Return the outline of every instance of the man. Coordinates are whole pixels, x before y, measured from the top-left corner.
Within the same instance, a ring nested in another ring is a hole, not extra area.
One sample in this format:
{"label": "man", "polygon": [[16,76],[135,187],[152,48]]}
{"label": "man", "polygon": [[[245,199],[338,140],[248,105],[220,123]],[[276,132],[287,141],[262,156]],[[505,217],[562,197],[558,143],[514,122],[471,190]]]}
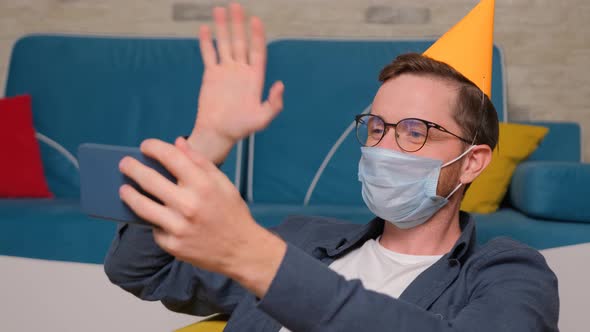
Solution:
{"label": "man", "polygon": [[[383,84],[375,96],[370,114],[357,116],[357,135],[363,147],[359,170],[365,202],[378,217],[366,225],[354,225],[325,218],[293,217],[271,232],[256,224],[235,186],[214,166],[222,162],[234,143],[255,131],[263,129],[282,108],[282,83],[273,84],[267,101],[261,103],[266,51],[263,26],[258,18],[251,18],[249,44],[246,37],[243,10],[235,3],[230,6],[231,35],[224,8],[214,9],[218,54],[213,48],[209,28],[201,27],[200,41],[205,70],[194,131],[187,140],[180,138],[173,145],[157,140],[146,140],[140,147],[145,154],[160,161],[178,180],[176,185],[130,157],[122,160],[120,169],[163,203],[153,201],[127,185],[121,188],[120,197],[140,216],[158,227],[151,228],[120,225],[105,263],[105,271],[113,282],[144,300],[158,300],[171,310],[197,315],[207,315],[218,312],[230,314],[227,331],[557,331],[558,307],[557,280],[537,251],[507,239],[493,240],[483,246],[476,245],[473,219],[458,209],[465,189],[488,165],[498,137],[498,119],[486,92],[486,77],[479,86],[449,65],[415,53],[399,57],[379,74]],[[493,1],[484,0],[481,4],[493,8]]]}

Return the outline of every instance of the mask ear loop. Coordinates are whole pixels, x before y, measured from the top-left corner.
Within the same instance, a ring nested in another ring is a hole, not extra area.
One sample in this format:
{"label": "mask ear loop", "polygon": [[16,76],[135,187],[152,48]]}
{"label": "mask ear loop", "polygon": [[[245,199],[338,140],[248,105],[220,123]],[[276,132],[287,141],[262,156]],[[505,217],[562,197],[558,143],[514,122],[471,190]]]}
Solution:
{"label": "mask ear loop", "polygon": [[462,154],[455,158],[442,165],[441,168],[445,167],[461,159],[462,158],[474,148],[475,148],[476,145],[472,145],[466,150],[462,153]]}
{"label": "mask ear loop", "polygon": [[[484,75],[483,79],[481,92],[481,101],[479,110],[480,116],[480,126],[483,121],[485,109],[484,110],[485,104],[485,91],[484,93],[485,85],[485,77]],[[479,125],[474,136],[471,144],[472,146],[476,145],[475,143],[479,134],[479,131],[480,127]]]}
{"label": "mask ear loop", "polygon": [[463,187],[463,183],[458,183],[460,184],[456,186],[445,198],[447,201],[462,185]]}

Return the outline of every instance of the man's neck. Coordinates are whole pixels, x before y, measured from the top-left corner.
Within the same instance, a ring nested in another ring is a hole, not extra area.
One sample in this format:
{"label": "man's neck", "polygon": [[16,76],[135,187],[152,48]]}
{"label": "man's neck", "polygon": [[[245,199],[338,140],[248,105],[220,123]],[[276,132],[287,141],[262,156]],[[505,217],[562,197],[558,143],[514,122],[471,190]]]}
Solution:
{"label": "man's neck", "polygon": [[451,200],[445,207],[440,210],[424,224],[408,229],[400,229],[389,222],[385,221],[384,230],[379,243],[384,247],[388,249],[399,253],[415,255],[440,255],[445,254],[451,250],[461,234],[461,230],[459,224],[459,208],[460,200]]}

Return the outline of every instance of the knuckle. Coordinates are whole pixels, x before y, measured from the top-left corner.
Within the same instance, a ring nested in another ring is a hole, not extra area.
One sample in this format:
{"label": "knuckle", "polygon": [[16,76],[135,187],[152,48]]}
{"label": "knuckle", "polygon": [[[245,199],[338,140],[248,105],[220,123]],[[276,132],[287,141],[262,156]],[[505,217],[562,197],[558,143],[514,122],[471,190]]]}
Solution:
{"label": "knuckle", "polygon": [[194,203],[185,201],[181,203],[180,208],[181,212],[184,216],[188,218],[193,218],[197,216],[198,210]]}
{"label": "knuckle", "polygon": [[137,162],[134,174],[134,180],[142,187],[146,185],[146,180],[149,179],[150,173],[150,169],[146,167],[141,167],[144,165],[142,165],[138,162]]}
{"label": "knuckle", "polygon": [[191,227],[192,227],[191,223],[186,222],[178,226],[176,230],[177,233],[175,237],[178,241],[182,241],[183,239],[191,237],[188,235],[191,234]]}
{"label": "knuckle", "polygon": [[176,255],[179,251],[181,247],[181,245],[179,239],[175,236],[168,236],[168,237],[165,242],[165,246],[166,246],[168,252],[174,255]]}
{"label": "knuckle", "polygon": [[171,160],[171,162],[176,169],[186,170],[190,169],[191,164],[184,154],[177,150],[173,152],[173,156]]}
{"label": "knuckle", "polygon": [[200,186],[199,190],[200,194],[204,197],[211,197],[215,192],[215,186],[213,183],[212,179],[207,180],[209,181],[204,181]]}
{"label": "knuckle", "polygon": [[165,149],[162,153],[162,157],[166,159],[166,161],[173,163],[176,162],[176,157],[177,157],[174,149]]}
{"label": "knuckle", "polygon": [[134,210],[137,215],[141,218],[147,220],[153,219],[155,214],[149,206],[140,200],[139,199],[135,199],[135,201],[133,205],[135,209]]}
{"label": "knuckle", "polygon": [[161,248],[166,249],[167,249],[166,240],[165,242],[166,236],[166,235],[161,232],[155,231],[154,230],[153,235],[154,240]]}

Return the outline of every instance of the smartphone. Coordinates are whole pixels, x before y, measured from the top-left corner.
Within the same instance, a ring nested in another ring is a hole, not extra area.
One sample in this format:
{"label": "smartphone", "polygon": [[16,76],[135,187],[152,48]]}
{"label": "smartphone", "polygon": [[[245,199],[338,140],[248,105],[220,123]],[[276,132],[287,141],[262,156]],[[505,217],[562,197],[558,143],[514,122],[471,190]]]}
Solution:
{"label": "smartphone", "polygon": [[136,215],[119,197],[119,188],[124,184],[128,184],[153,200],[160,201],[146,192],[132,180],[119,171],[119,162],[126,156],[131,156],[147,166],[155,170],[174,183],[176,183],[176,179],[157,161],[142,154],[138,147],[131,147],[108,145],[86,143],[79,146],[78,151],[78,156],[80,171],[80,198],[82,211],[90,216],[107,220],[151,226],[148,222]]}

